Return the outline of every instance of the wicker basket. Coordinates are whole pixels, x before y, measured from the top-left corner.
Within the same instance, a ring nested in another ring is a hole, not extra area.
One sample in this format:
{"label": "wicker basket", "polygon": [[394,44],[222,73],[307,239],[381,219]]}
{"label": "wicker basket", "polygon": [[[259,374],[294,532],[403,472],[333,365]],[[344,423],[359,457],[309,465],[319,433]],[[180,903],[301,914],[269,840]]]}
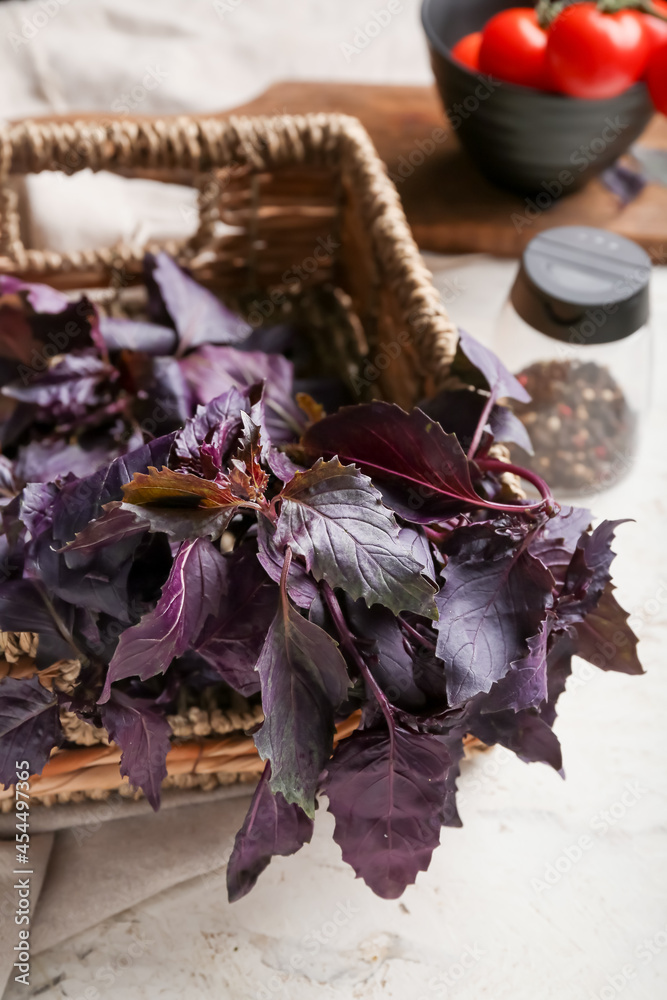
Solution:
{"label": "wicker basket", "polygon": [[[0,132],[0,272],[49,283],[62,289],[96,289],[98,296],[139,283],[144,252],[155,247],[122,245],[72,253],[28,249],[22,244],[16,176],[53,169],[72,173],[85,168],[190,185],[198,190],[199,222],[196,233],[185,243],[162,245],[201,280],[253,320],[253,313],[279,315],[298,304],[307,311],[312,331],[326,331],[317,344],[323,363],[337,368],[360,396],[382,398],[410,407],[445,384],[458,338],[412,240],[397,194],[363,127],[354,119],[336,114],[315,116],[221,120],[192,118],[18,123]],[[202,707],[173,718],[174,745],[167,758],[168,783],[205,789],[241,780],[255,780],[263,766],[246,731],[261,720],[261,712],[241,703],[230,712]],[[105,736],[64,714],[69,749],[56,750],[40,777],[32,779],[32,799],[49,803],[107,796],[113,790],[135,795],[118,773],[120,752]],[[26,676],[33,672],[34,636],[0,633],[0,676]],[[78,664],[56,664],[41,680],[61,686],[71,683]],[[318,322],[323,290],[327,290],[327,322]],[[0,806],[13,807],[13,790],[0,791]],[[351,731],[358,721],[353,717],[338,731],[341,738]]]}

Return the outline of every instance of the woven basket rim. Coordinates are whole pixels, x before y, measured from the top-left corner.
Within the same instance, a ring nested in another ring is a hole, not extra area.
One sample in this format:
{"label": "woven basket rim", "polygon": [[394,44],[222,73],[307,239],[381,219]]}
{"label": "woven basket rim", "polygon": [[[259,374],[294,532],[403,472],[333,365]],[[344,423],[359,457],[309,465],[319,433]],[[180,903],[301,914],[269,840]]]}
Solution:
{"label": "woven basket rim", "polygon": [[[370,235],[382,279],[397,297],[405,324],[413,336],[418,353],[437,383],[446,381],[456,350],[458,331],[450,319],[414,241],[397,190],[360,120],[344,114],[320,114],[218,118],[192,115],[137,118],[77,118],[67,121],[27,119],[0,127],[0,273],[45,280],[59,273],[80,274],[105,272],[117,266],[139,266],[147,249],[157,249],[157,245],[103,247],[85,251],[58,252],[26,249],[22,241],[18,199],[9,178],[59,168],[72,175],[84,169],[104,170],[131,175],[135,170],[167,171],[182,167],[195,175],[226,167],[245,166],[258,171],[322,162],[343,173],[359,196],[361,223]],[[185,264],[206,249],[193,240],[159,244]],[[74,149],[77,159],[67,161]]]}

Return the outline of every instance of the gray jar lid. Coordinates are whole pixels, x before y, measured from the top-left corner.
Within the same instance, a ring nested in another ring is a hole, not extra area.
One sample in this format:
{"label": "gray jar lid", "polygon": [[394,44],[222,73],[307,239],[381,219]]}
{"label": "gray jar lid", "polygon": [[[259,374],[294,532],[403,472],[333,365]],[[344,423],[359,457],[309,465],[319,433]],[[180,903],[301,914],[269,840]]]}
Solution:
{"label": "gray jar lid", "polygon": [[628,337],[647,323],[650,309],[649,294],[651,260],[647,253],[634,242],[607,231],[585,226],[557,227],[541,233],[530,242],[523,255],[521,267],[511,294],[511,300],[518,315],[533,328],[550,337],[577,345],[610,343]]}

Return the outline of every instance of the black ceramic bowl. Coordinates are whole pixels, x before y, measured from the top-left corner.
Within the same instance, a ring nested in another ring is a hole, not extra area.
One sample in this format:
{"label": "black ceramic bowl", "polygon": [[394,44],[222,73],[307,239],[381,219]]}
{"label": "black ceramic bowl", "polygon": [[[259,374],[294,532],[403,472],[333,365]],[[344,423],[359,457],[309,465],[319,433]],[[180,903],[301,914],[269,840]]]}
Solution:
{"label": "black ceramic bowl", "polygon": [[645,84],[638,84],[616,98],[601,100],[583,100],[538,91],[508,83],[490,84],[452,58],[450,49],[465,35],[482,29],[488,20],[501,10],[521,5],[521,0],[423,0],[422,18],[429,44],[432,64],[441,98],[462,144],[483,173],[495,183],[524,195],[543,193],[543,201],[575,190],[614,163],[642,133],[654,113]]}

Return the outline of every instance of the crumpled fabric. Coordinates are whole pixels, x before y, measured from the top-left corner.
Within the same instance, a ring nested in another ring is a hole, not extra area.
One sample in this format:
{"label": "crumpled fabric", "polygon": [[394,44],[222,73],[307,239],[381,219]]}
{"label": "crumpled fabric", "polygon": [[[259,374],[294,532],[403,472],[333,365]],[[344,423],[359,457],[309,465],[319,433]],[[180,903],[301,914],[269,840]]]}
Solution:
{"label": "crumpled fabric", "polygon": [[[208,884],[213,880],[219,881],[221,898],[225,898],[225,869],[234,841],[248,808],[253,787],[246,785],[220,787],[213,791],[165,791],[162,809],[156,814],[144,800],[132,801],[113,793],[107,800],[47,807],[33,804],[30,813],[29,866],[16,864],[14,813],[0,815],[0,997],[8,981],[19,973],[14,967],[20,927],[29,927],[31,958],[94,925],[181,882],[200,878]],[[22,868],[34,872],[30,877],[30,925],[15,923],[18,901],[17,880],[29,878],[14,871]]]}

